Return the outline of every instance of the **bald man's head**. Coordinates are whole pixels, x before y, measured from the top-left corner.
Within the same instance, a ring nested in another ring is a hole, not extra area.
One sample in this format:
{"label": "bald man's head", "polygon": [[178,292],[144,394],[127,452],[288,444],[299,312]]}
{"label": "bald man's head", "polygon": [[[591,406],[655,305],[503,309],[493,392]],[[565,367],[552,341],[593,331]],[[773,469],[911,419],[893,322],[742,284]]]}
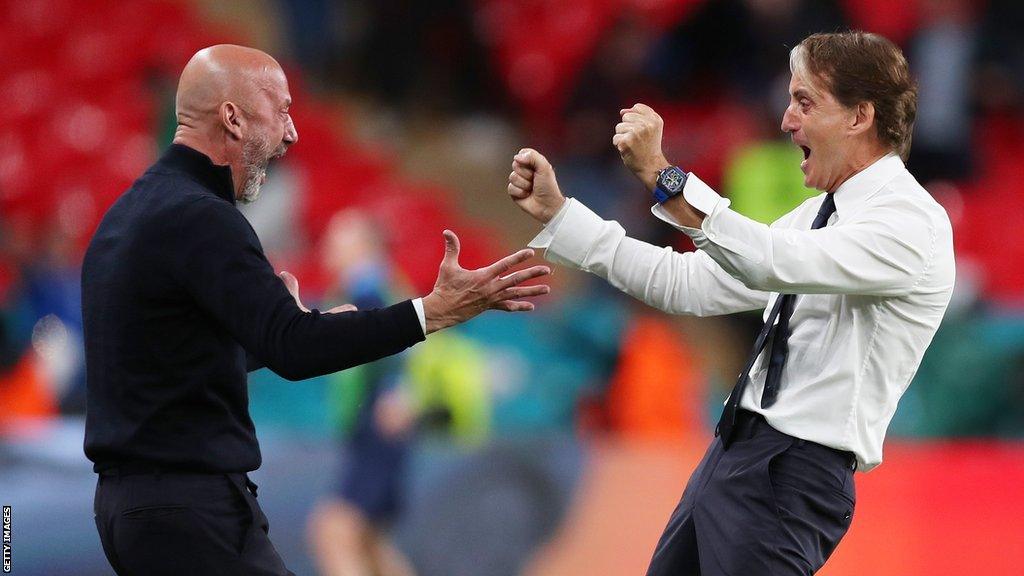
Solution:
{"label": "bald man's head", "polygon": [[176,96],[177,129],[174,141],[197,149],[206,154],[216,163],[231,165],[237,199],[244,202],[254,201],[265,178],[266,167],[271,159],[281,156],[298,139],[288,111],[291,101],[286,77],[281,67],[274,58],[256,49],[232,45],[216,45],[199,51],[188,62],[181,75]]}

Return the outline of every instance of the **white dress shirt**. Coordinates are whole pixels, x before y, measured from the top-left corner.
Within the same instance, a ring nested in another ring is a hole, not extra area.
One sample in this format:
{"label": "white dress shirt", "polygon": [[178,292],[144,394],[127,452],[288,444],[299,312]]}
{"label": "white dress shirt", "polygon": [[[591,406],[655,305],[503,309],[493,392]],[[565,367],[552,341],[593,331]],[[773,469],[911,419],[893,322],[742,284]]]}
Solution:
{"label": "white dress shirt", "polygon": [[424,335],[426,335],[426,326],[425,313],[422,298],[416,298],[412,300],[412,303]]}
{"label": "white dress shirt", "polygon": [[789,354],[783,373],[777,402],[768,409],[759,408],[769,356],[763,352],[751,369],[750,380],[739,406],[763,414],[771,426],[790,435],[856,454],[859,470],[867,471],[881,463],[883,438],[899,399],[911,381],[948,305],[954,285],[954,262],[951,225],[943,208],[920,186],[896,155],[885,156],[847,180],[835,192],[836,211],[824,229],[809,230],[825,194],[809,199],[768,227],[730,210],[729,203],[691,173],[683,192],[684,200],[707,215],[700,229],[681,227],[658,205],[651,209],[655,215],[693,238],[697,252],[679,253],[630,238],[616,221],[606,221],[572,198],[529,245],[544,249],[547,260],[592,272],[628,294],[669,313],[709,316],[763,308],[766,319],[779,292],[799,294],[790,322]]}

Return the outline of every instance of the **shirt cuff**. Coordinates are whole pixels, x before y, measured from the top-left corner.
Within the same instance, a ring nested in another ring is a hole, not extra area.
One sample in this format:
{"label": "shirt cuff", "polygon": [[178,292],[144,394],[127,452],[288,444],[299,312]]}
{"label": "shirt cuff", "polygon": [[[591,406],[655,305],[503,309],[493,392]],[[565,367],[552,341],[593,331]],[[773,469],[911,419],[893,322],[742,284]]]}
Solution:
{"label": "shirt cuff", "polygon": [[686,234],[696,242],[705,238],[703,231],[699,228],[694,228],[683,226],[677,222],[665,208],[660,204],[656,204],[651,207],[651,211],[654,216],[672,226],[678,230]]}
{"label": "shirt cuff", "polygon": [[690,173],[684,186],[682,193],[686,201],[693,207],[710,217],[720,208],[720,204],[725,201],[727,206],[729,201],[723,198],[694,174]]}
{"label": "shirt cuff", "polygon": [[426,326],[425,315],[422,298],[416,298],[412,300],[413,306],[420,324],[423,334],[426,335]]}
{"label": "shirt cuff", "polygon": [[653,215],[691,237],[698,247],[709,239],[714,240],[715,234],[709,233],[709,227],[713,225],[713,220],[730,206],[731,201],[721,196],[694,174],[690,172],[682,193],[685,200],[694,208],[706,214],[700,229],[682,226],[659,204],[652,206],[651,210]]}
{"label": "shirt cuff", "polygon": [[528,247],[537,249],[548,248],[550,245],[558,228],[564,219],[566,214],[569,210],[571,204],[575,202],[573,198],[568,198],[558,212],[544,226],[543,230],[528,243]]}

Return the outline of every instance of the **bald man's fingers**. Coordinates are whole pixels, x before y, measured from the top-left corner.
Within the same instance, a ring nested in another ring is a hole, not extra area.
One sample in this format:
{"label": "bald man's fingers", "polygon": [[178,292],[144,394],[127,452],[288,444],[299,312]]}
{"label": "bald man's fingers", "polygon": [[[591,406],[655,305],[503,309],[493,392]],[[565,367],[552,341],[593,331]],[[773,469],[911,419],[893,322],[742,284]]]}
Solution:
{"label": "bald man's fingers", "polygon": [[[486,271],[486,274],[493,277],[497,276],[510,269],[514,266],[523,262],[534,256],[534,251],[531,249],[522,249],[511,255],[505,257],[482,269]],[[521,277],[520,282],[524,281],[535,276],[529,276],[527,277]]]}
{"label": "bald man's fingers", "polygon": [[501,290],[498,294],[499,300],[510,300],[545,295],[550,293],[550,286],[546,285],[531,285],[529,286],[520,286],[512,287]]}
{"label": "bald man's fingers", "polygon": [[527,312],[532,311],[536,308],[532,302],[522,301],[502,300],[491,305],[491,309],[512,312]]}
{"label": "bald man's fingers", "polygon": [[[498,285],[503,289],[507,289],[516,286],[521,283],[531,279],[550,274],[551,270],[549,266],[538,265],[509,274],[505,276],[501,276],[498,280]],[[532,250],[530,255],[532,256]]]}
{"label": "bald man's fingers", "polygon": [[304,312],[310,312],[310,310],[304,306],[300,299],[298,282],[296,277],[287,271],[283,271],[279,273],[279,275],[285,285],[286,288],[293,298],[298,308]]}

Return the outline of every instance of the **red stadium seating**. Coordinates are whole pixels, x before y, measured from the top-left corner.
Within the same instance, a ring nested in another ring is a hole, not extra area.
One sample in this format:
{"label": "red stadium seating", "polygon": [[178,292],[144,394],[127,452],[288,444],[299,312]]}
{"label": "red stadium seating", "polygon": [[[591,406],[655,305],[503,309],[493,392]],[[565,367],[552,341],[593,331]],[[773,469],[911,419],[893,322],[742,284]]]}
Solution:
{"label": "red stadium seating", "polygon": [[[174,88],[177,75],[194,51],[214,43],[241,42],[235,34],[199,20],[185,3],[161,0],[118,3],[101,0],[6,0],[0,14],[0,50],[9,69],[0,80],[0,90],[11,99],[0,111],[0,189],[0,214],[24,222],[41,234],[58,226],[75,241],[80,255],[104,211],[156,157],[162,102]],[[430,289],[442,251],[440,233],[446,225],[461,232],[469,260],[482,263],[498,253],[481,229],[459,224],[450,205],[444,202],[448,191],[418,187],[401,180],[392,160],[350,141],[333,129],[339,111],[304,92],[300,73],[289,70],[301,143],[287,157],[305,176],[304,205],[299,209],[304,235],[314,246],[334,212],[356,205],[374,206],[392,226],[398,261],[417,289]],[[308,249],[305,261],[294,263],[293,269],[303,273],[305,287],[317,291],[327,283],[315,260],[315,250]]]}

